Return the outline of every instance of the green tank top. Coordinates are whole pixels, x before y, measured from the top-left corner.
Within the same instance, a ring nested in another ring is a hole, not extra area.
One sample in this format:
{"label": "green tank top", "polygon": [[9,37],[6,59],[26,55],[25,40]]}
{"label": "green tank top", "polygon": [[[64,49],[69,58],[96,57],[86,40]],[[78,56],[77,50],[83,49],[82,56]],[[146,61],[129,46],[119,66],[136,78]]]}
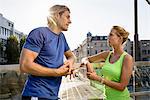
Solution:
{"label": "green tank top", "polygon": [[[103,76],[105,79],[117,82],[120,82],[122,67],[123,60],[125,56],[125,55],[128,53],[124,52],[117,61],[112,64],[111,62],[110,64],[109,58],[110,60],[110,56],[112,52],[113,51],[111,51],[106,59],[105,64],[103,66],[101,71]],[[130,94],[127,88],[127,87],[123,90],[125,91],[120,91],[107,86],[105,86],[105,90],[106,100],[130,100]]]}

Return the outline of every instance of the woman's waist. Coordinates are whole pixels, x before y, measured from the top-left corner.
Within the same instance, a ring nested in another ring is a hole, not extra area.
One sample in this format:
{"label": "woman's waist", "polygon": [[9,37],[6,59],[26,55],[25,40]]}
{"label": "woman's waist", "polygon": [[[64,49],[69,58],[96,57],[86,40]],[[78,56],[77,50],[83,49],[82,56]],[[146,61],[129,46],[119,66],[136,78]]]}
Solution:
{"label": "woman's waist", "polygon": [[129,95],[129,91],[128,91],[127,87],[122,91],[120,91],[116,89],[106,86],[105,85],[105,89],[107,94],[115,96],[115,95],[118,96],[125,96]]}

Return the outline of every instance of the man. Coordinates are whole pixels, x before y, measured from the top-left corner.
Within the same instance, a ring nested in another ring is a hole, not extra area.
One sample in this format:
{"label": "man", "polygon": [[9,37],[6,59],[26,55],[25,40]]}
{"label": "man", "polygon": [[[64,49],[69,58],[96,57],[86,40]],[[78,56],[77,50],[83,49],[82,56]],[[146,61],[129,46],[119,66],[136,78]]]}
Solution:
{"label": "man", "polygon": [[[48,17],[47,18],[48,23],[48,27],[40,27],[32,30],[29,34],[24,45],[20,58],[20,68],[21,72],[28,73],[29,75],[22,93],[22,100],[55,100],[59,99],[58,96],[59,89],[61,82],[62,76],[71,75],[73,70],[72,66],[75,60],[75,56],[74,55],[71,51],[67,43],[64,35],[61,31],[67,31],[68,27],[71,22],[70,17],[70,12],[69,8],[63,5],[55,5],[50,8],[50,13]],[[64,55],[65,55],[67,59],[64,63]]]}

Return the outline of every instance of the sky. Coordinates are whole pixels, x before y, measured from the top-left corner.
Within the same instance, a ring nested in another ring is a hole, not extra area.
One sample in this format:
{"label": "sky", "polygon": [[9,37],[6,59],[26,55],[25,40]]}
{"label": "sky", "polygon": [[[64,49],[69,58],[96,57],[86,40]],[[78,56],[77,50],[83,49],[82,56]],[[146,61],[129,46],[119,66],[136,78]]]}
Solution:
{"label": "sky", "polygon": [[[0,0],[0,13],[7,19],[13,22],[14,22],[14,27],[19,31],[23,32],[24,34],[28,34],[32,29],[43,26],[47,26],[47,21],[46,17],[48,16],[48,9],[52,6],[56,4],[61,4],[65,5],[69,7],[71,11],[71,19],[72,23],[69,26],[68,31],[65,31],[64,33],[71,50],[73,50],[77,48],[85,39],[88,32],[92,32],[92,36],[107,36],[111,30],[112,26],[117,25],[124,27],[130,34],[129,37],[133,42],[134,38],[134,0]],[[150,5],[145,1],[147,0],[138,0],[138,29],[139,39],[142,40],[150,40]]]}

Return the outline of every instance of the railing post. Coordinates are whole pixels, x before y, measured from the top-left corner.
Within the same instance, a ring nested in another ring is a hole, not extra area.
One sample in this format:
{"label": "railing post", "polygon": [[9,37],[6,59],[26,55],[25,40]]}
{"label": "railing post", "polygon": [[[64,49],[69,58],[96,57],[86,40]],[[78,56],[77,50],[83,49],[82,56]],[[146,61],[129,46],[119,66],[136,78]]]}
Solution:
{"label": "railing post", "polygon": [[[133,93],[135,93],[135,87],[136,89],[135,82],[136,84],[135,75],[136,66],[134,65],[132,74],[133,76]],[[135,100],[135,96],[133,96],[133,100]]]}

